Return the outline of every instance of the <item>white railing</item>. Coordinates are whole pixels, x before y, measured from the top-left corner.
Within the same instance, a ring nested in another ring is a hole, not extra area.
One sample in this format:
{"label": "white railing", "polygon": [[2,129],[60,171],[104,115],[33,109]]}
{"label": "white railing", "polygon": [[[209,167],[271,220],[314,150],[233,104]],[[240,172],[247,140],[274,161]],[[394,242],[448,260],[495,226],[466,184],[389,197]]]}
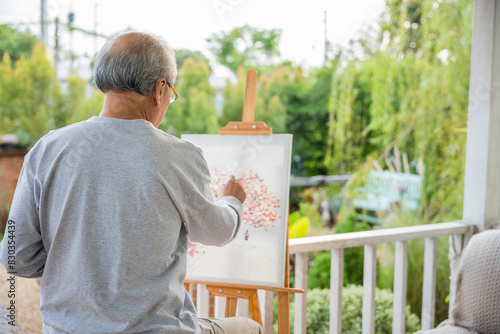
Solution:
{"label": "white railing", "polygon": [[[407,268],[407,250],[408,240],[419,239],[425,239],[422,308],[422,329],[429,329],[434,328],[436,277],[437,238],[443,236],[453,236],[459,239],[473,228],[463,222],[444,223],[356,232],[295,239],[289,241],[289,254],[295,254],[295,288],[306,290],[306,294],[295,294],[295,309],[294,334],[306,333],[308,258],[308,253],[325,250],[331,250],[330,328],[329,333],[342,333],[342,295],[344,264],[344,248],[364,247],[363,303],[362,334],[375,334],[376,249],[378,244],[389,243],[395,243],[394,284],[393,319],[393,333],[405,333],[405,319]],[[259,291],[259,296],[264,324],[265,332],[272,333],[273,295],[271,291]],[[195,288],[197,292],[197,306],[198,316],[209,317],[209,297],[208,290],[203,285],[191,286],[191,294]],[[215,308],[213,313],[215,317],[224,317],[225,297],[215,297]],[[241,298],[238,302],[237,315],[242,316],[248,316],[248,301]],[[450,295],[450,308],[454,300]]]}
{"label": "white railing", "polygon": [[[296,239],[291,239],[289,243],[290,254],[296,254],[295,281],[296,288],[307,290],[308,264],[308,252],[331,250],[331,286],[330,309],[330,333],[342,333],[342,297],[344,252],[344,248],[364,247],[364,260],[362,334],[369,334],[375,333],[375,297],[376,275],[376,249],[378,244],[395,242],[394,287],[393,318],[393,333],[405,333],[405,318],[407,267],[407,246],[408,240],[419,239],[425,239],[422,321],[422,329],[429,329],[434,328],[436,273],[437,238],[441,236],[461,236],[466,234],[471,227],[463,223],[455,222],[376,230]],[[294,325],[295,333],[306,333],[306,307],[307,293],[295,295],[295,321]]]}

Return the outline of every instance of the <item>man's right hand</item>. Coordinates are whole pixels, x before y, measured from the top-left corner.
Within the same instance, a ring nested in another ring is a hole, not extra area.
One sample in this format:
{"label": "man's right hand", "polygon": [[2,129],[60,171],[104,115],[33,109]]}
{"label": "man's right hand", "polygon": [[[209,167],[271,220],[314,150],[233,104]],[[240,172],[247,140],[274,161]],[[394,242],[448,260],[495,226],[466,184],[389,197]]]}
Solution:
{"label": "man's right hand", "polygon": [[221,190],[221,197],[226,196],[232,196],[237,198],[242,204],[245,200],[246,196],[246,194],[243,188],[239,183],[234,176],[231,176],[229,180],[226,181]]}

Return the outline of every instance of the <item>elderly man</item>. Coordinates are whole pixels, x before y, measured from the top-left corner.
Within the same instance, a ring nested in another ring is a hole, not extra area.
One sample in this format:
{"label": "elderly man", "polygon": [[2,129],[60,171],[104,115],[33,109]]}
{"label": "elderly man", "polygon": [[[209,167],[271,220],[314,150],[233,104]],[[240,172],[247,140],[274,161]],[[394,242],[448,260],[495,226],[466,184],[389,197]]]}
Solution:
{"label": "elderly man", "polygon": [[210,175],[201,150],[192,144],[178,139],[157,129],[170,105],[177,97],[173,85],[177,73],[174,52],[163,40],[148,34],[134,32],[121,34],[106,44],[97,55],[94,72],[96,86],[105,94],[105,100],[100,116],[53,131],[42,138],[26,156],[15,194],[4,239],[0,246],[0,261],[10,274],[30,278],[41,278],[41,294],[40,309],[44,324],[43,333],[263,333],[260,325],[247,318],[197,319],[193,304],[183,287],[186,270],[187,239],[209,245],[224,245],[232,240],[239,229],[244,190],[234,179],[228,181],[222,190],[223,198],[215,204],[210,191]]}

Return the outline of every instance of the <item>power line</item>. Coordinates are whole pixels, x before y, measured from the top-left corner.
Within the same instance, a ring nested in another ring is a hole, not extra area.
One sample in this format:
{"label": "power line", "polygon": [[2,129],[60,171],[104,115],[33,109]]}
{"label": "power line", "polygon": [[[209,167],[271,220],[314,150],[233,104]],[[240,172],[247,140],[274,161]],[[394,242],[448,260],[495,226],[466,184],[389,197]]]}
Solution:
{"label": "power line", "polygon": [[[55,28],[54,39],[54,46],[55,58],[54,60],[56,64],[61,60],[59,54],[61,50],[60,41],[60,36],[61,34],[60,29],[62,28],[71,34],[74,31],[76,31],[90,37],[94,37],[94,49],[97,50],[97,38],[109,39],[109,36],[98,32],[75,26],[71,23],[62,23],[58,17],[53,20],[48,20],[46,19],[40,22],[6,22],[0,23],[0,25],[8,25],[14,27],[40,25],[41,28],[40,39],[44,44],[48,45],[49,39],[47,29],[49,25],[54,24]],[[70,55],[70,57],[74,57],[74,55]]]}
{"label": "power line", "polygon": [[[69,31],[74,30],[81,32],[89,36],[102,37],[100,38],[108,39],[111,37],[110,36],[94,31],[74,26],[67,23],[62,23],[59,21],[60,25],[65,28]],[[28,26],[41,24],[41,22],[0,22],[0,25],[7,25],[16,27],[17,26]],[[55,24],[57,19],[55,20],[47,20],[43,21],[43,25],[47,26],[50,24]]]}

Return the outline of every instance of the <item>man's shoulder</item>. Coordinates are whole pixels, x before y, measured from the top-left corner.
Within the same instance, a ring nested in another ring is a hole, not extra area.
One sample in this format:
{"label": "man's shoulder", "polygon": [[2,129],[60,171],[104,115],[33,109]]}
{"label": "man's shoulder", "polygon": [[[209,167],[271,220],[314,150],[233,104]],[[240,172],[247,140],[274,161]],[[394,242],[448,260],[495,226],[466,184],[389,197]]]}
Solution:
{"label": "man's shoulder", "polygon": [[86,120],[82,122],[74,123],[58,129],[52,130],[38,140],[25,157],[25,161],[29,164],[35,163],[40,160],[42,156],[47,154],[50,155],[60,150],[62,146],[72,141],[72,138],[77,138],[84,130]]}
{"label": "man's shoulder", "polygon": [[31,150],[37,149],[43,147],[52,142],[57,141],[61,137],[67,137],[68,139],[71,137],[76,136],[84,130],[85,124],[88,121],[83,121],[64,126],[57,129],[51,130],[46,134],[40,138]]}
{"label": "man's shoulder", "polygon": [[46,142],[54,140],[60,137],[65,136],[69,137],[76,136],[81,132],[86,131],[90,124],[89,120],[83,121],[67,125],[63,127],[56,129],[50,131],[39,140],[39,142]]}
{"label": "man's shoulder", "polygon": [[160,133],[161,138],[168,144],[167,147],[171,148],[180,153],[187,154],[203,155],[202,149],[190,141],[184,140],[158,129],[158,133]]}

